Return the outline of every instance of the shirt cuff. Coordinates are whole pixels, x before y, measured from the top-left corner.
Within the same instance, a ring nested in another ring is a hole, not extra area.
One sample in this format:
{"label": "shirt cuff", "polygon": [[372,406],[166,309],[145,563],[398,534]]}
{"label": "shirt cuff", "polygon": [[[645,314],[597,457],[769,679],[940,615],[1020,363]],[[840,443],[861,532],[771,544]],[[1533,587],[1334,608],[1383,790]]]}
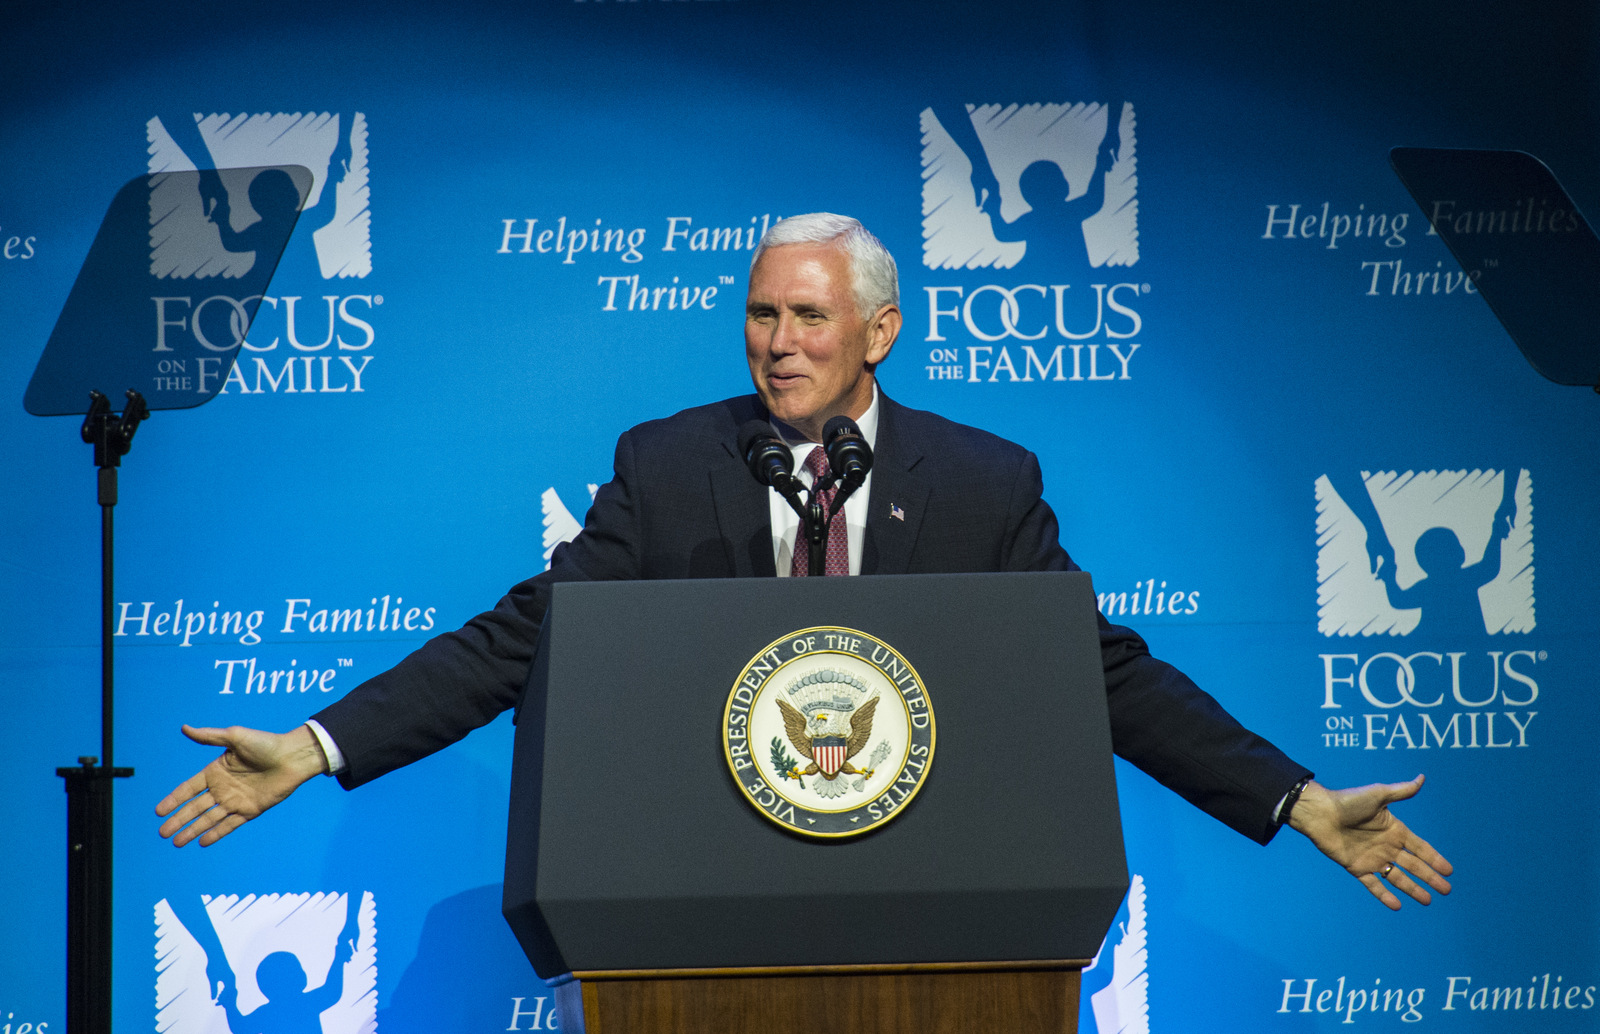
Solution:
{"label": "shirt cuff", "polygon": [[337,744],[322,726],[313,719],[308,719],[305,723],[316,739],[325,756],[327,763],[327,774],[336,775],[344,771],[347,766],[344,758]]}

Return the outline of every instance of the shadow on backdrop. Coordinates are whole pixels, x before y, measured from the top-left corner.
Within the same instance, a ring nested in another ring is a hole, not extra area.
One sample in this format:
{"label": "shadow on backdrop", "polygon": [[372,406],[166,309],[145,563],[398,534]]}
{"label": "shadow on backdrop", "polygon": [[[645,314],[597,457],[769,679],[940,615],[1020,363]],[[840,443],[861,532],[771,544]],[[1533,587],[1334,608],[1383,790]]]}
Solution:
{"label": "shadow on backdrop", "polygon": [[415,958],[410,961],[385,1005],[378,1011],[378,1029],[386,1034],[438,1034],[443,1031],[559,1030],[559,1021],[554,1021],[554,995],[533,971],[501,913],[502,885],[490,884],[460,893],[433,904],[424,919]]}

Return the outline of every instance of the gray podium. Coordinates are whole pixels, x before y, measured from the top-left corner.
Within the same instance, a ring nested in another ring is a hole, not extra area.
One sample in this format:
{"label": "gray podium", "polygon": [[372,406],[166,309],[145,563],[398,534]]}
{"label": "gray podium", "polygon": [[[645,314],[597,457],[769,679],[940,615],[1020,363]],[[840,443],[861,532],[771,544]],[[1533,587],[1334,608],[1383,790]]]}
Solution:
{"label": "gray podium", "polygon": [[[539,975],[556,985],[564,1030],[599,1034],[1007,1031],[1074,1031],[1079,971],[1094,955],[1128,885],[1119,821],[1093,594],[1087,574],[1016,574],[558,584],[517,726],[503,912]],[[859,836],[823,840],[791,832],[747,801],[730,770],[721,725],[732,688],[753,657],[782,637],[818,626],[852,628],[891,645],[916,669],[935,716],[937,745],[921,788],[892,821]]]}

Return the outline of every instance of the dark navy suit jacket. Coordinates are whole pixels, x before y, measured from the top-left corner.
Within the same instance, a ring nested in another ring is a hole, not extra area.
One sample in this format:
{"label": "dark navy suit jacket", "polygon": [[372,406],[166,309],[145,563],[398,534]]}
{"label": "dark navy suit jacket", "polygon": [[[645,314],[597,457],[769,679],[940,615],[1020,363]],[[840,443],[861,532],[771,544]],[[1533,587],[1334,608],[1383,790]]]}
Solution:
{"label": "dark navy suit jacket", "polygon": [[[366,682],[316,716],[346,756],[341,782],[349,789],[450,744],[515,705],[524,687],[554,582],[573,580],[775,577],[768,495],[738,456],[737,433],[743,422],[768,415],[754,395],[697,408],[632,428],[617,443],[613,479],[598,491],[581,535],[555,552],[550,570],[513,587],[494,609],[427,643],[395,668]],[[1059,542],[1057,519],[1043,499],[1041,471],[1033,453],[993,435],[896,404],[882,395],[861,573],[878,574],[1077,570]],[[1244,728],[1181,672],[1150,656],[1142,638],[1101,618],[1101,636],[1114,750],[1235,830],[1264,843],[1277,831],[1272,812],[1289,788],[1311,773]],[[891,503],[903,510],[903,520],[890,515]]]}

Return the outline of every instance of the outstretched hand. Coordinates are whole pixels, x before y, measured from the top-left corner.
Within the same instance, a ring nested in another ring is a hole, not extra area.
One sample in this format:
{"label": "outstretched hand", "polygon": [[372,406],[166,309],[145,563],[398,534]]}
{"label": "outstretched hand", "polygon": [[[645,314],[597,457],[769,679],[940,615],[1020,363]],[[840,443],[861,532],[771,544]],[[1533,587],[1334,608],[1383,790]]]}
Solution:
{"label": "outstretched hand", "polygon": [[157,815],[166,818],[159,831],[162,838],[171,837],[179,848],[198,838],[203,847],[214,843],[284,799],[307,780],[326,771],[326,759],[309,728],[303,725],[288,733],[277,734],[236,726],[225,729],[184,727],[182,732],[197,743],[225,747],[224,753],[181,784],[155,807]]}
{"label": "outstretched hand", "polygon": [[1319,850],[1350,872],[1381,902],[1394,911],[1402,908],[1396,890],[1427,906],[1432,900],[1428,887],[1443,895],[1452,891],[1448,878],[1454,867],[1428,843],[1416,835],[1388,809],[1391,804],[1414,797],[1424,783],[1423,775],[1407,782],[1332,790],[1310,781],[1290,813],[1289,825],[1309,838]]}

